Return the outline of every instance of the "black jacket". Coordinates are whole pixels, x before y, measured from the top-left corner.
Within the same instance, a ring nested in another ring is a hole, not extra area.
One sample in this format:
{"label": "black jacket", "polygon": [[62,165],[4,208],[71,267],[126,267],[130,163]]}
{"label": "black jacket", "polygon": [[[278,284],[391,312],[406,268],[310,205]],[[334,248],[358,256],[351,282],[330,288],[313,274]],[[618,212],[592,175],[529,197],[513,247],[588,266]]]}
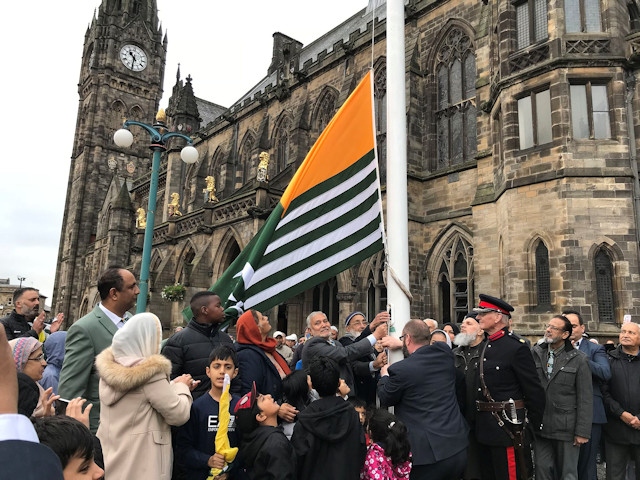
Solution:
{"label": "black jacket", "polygon": [[298,479],[315,480],[337,479],[344,480],[358,480],[366,455],[366,446],[363,428],[360,423],[358,415],[351,404],[338,396],[322,397],[312,403],[304,410],[298,414],[291,441],[297,460]]}
{"label": "black jacket", "polygon": [[628,355],[622,351],[622,347],[618,346],[617,348],[607,353],[611,368],[611,377],[609,381],[601,386],[608,422],[604,427],[605,439],[612,443],[624,445],[640,445],[640,432],[625,424],[620,418],[624,410],[636,416],[640,415],[640,360],[638,356]]}
{"label": "black jacket", "polygon": [[292,480],[296,479],[295,457],[292,446],[280,427],[266,426],[259,426],[252,432],[243,436],[241,447],[242,456],[249,478],[253,480]]}
{"label": "black jacket", "polygon": [[[233,342],[227,333],[218,331],[218,325],[207,325],[191,320],[184,329],[171,336],[162,350],[162,354],[170,360],[172,365],[171,380],[185,373],[191,374],[194,380],[201,380],[200,384],[193,390],[192,395],[195,400],[211,388],[210,380],[206,375],[206,367],[208,367],[208,356],[217,345],[226,344],[233,348]],[[232,381],[232,390],[237,391],[239,383]]]}
{"label": "black jacket", "polygon": [[[264,395],[269,394],[277,401],[282,400],[282,380],[275,366],[262,349],[254,345],[236,343],[236,349],[238,356],[238,374],[237,378],[241,385],[239,393],[241,396],[250,391],[255,380],[257,392]],[[282,357],[277,351],[272,355]]]}
{"label": "black jacket", "polygon": [[[355,395],[369,405],[375,404],[376,398],[376,391],[377,383],[380,377],[379,371],[370,372],[369,363],[375,360],[378,354],[374,349],[373,353],[362,356],[355,360],[351,361],[351,365],[354,378]],[[343,336],[338,341],[345,347],[365,338],[371,333],[368,326],[357,339],[350,336]]]}
{"label": "black jacket", "polygon": [[[485,382],[492,397],[495,401],[524,400],[529,422],[534,431],[539,431],[542,422],[545,405],[545,392],[538,377],[532,353],[525,343],[512,336],[506,327],[487,338],[488,343],[485,351],[484,372]],[[491,412],[476,412],[475,427],[476,437],[479,443],[486,445],[508,447],[514,444],[505,431],[501,428]],[[488,401],[479,390],[477,399],[484,402]],[[524,420],[524,411],[518,411],[519,419]]]}
{"label": "black jacket", "polygon": [[1,319],[0,322],[4,325],[8,340],[12,340],[16,338],[30,336],[38,339],[38,334],[31,327],[24,316],[19,314],[14,310],[11,314]]}

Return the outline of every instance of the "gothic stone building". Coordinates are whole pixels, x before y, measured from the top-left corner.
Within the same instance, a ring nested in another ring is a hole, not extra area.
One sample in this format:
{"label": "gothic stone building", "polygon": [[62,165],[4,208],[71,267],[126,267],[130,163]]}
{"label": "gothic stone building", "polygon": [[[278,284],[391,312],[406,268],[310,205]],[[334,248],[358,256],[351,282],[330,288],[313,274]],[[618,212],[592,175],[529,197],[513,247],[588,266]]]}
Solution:
{"label": "gothic stone building", "polygon": [[[476,303],[479,291],[502,297],[515,306],[515,328],[524,335],[539,336],[550,315],[570,306],[581,310],[589,331],[602,340],[614,336],[625,315],[640,315],[638,263],[640,191],[637,160],[640,107],[639,57],[640,17],[636,0],[408,0],[405,10],[410,286],[413,296],[411,316],[457,321]],[[167,111],[169,128],[192,135],[201,160],[189,166],[179,161],[180,144],[171,144],[162,162],[152,254],[149,309],[159,314],[166,328],[179,319],[184,303],[167,303],[159,296],[163,286],[179,282],[187,286],[187,296],[210,286],[255,235],[321,131],[371,65],[372,47],[379,154],[383,191],[386,166],[385,83],[386,6],[373,10],[374,2],[307,46],[281,33],[274,33],[272,60],[265,77],[229,108],[195,97],[194,85],[207,79],[182,79],[179,70]],[[139,271],[143,231],[135,228],[134,210],[148,203],[150,160],[148,134],[134,127],[135,145],[125,150],[114,145],[112,135],[125,117],[152,123],[161,96],[167,39],[161,35],[154,0],[104,0],[87,32],[79,86],[80,103],[60,248],[53,311],[63,311],[73,322],[97,303],[97,273],[114,262]],[[322,309],[336,325],[352,310],[363,310],[371,316],[387,304],[382,253],[276,308],[270,317],[279,330],[301,333],[305,316],[312,310]],[[268,182],[259,182],[255,175],[262,151],[270,154]],[[167,206],[173,193],[179,193],[181,216],[170,216]],[[207,176],[215,177],[217,202],[208,201],[205,190]]]}

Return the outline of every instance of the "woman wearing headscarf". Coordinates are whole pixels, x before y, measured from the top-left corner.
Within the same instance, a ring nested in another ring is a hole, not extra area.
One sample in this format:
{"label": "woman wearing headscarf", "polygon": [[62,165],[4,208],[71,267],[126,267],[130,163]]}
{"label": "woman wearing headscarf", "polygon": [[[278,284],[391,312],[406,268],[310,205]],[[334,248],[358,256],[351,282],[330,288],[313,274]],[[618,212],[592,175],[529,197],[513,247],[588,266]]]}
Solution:
{"label": "woman wearing headscarf", "polygon": [[[282,379],[291,372],[290,368],[285,359],[276,350],[276,339],[267,336],[271,329],[268,317],[255,310],[248,310],[239,317],[236,326],[237,343],[236,347],[239,363],[239,374],[241,386],[241,395],[250,392],[254,381],[257,389],[263,395],[270,394],[279,403],[282,399],[283,394],[282,387]],[[287,403],[281,405],[280,417],[288,421],[293,421],[297,411]]]}
{"label": "woman wearing headscarf", "polygon": [[9,342],[17,371],[26,375],[35,382],[39,391],[39,399],[36,407],[32,415],[37,417],[54,415],[53,402],[60,397],[52,394],[52,388],[46,390],[38,383],[41,379],[47,363],[44,358],[43,348],[43,344],[33,337],[20,337]]}
{"label": "woman wearing headscarf", "polygon": [[170,480],[172,472],[172,451],[170,426],[183,425],[189,418],[192,397],[190,391],[197,385],[187,373],[170,381],[171,362],[159,353],[162,336],[161,325],[157,315],[147,312],[134,315],[114,336],[112,345],[96,357],[96,367],[100,377],[99,394],[101,404],[100,421],[97,435],[102,444],[105,464],[105,477],[115,479],[135,478],[141,480]]}

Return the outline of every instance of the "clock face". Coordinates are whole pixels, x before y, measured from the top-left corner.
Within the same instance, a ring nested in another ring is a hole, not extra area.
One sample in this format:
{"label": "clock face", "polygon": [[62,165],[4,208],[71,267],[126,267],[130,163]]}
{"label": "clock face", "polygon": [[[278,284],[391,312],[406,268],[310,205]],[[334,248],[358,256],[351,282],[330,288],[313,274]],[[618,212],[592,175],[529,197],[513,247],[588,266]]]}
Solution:
{"label": "clock face", "polygon": [[147,65],[148,61],[146,53],[139,47],[135,45],[124,45],[120,51],[120,58],[123,64],[128,68],[133,71],[141,71],[145,69]]}

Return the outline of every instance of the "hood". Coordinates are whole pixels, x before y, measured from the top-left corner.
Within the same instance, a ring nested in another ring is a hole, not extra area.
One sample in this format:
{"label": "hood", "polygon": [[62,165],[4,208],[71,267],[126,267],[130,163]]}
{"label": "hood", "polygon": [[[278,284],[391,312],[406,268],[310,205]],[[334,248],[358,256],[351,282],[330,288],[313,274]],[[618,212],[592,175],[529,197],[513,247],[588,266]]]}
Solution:
{"label": "hood", "polygon": [[67,332],[65,331],[59,331],[49,335],[44,343],[44,350],[46,357],[47,364],[60,368],[62,367],[65,351],[65,343]]}
{"label": "hood", "polygon": [[244,460],[248,466],[252,467],[254,463],[258,453],[268,438],[278,427],[268,426],[259,426],[249,433],[243,435],[241,448]]}
{"label": "hood", "polygon": [[127,367],[116,362],[111,347],[109,347],[99,354],[96,358],[96,367],[101,380],[100,383],[100,401],[108,405],[112,404],[116,402],[129,391],[140,387],[148,383],[156,377],[158,378],[154,380],[164,379],[168,380],[171,370],[171,363],[167,358],[159,354],[150,356],[134,366]]}
{"label": "hood", "polygon": [[354,415],[354,410],[353,406],[342,398],[337,396],[321,398],[312,403],[304,410],[298,414],[297,421],[310,431],[325,441],[334,442],[341,440],[353,429],[361,426],[357,415]]}

